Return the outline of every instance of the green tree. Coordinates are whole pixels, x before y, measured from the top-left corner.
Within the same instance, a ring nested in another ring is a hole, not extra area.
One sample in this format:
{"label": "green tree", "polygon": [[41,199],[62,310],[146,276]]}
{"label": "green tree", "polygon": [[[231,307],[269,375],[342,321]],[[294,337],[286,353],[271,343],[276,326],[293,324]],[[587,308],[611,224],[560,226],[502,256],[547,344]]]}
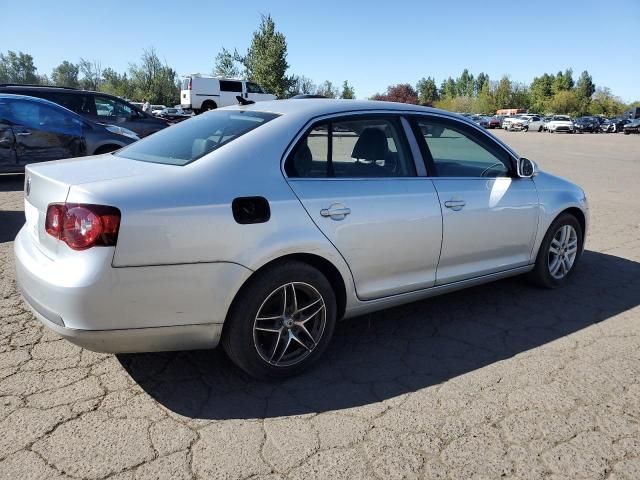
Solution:
{"label": "green tree", "polygon": [[317,87],[311,79],[307,77],[303,76],[294,75],[289,78],[289,86],[288,91],[286,96],[289,98],[296,95],[307,94],[313,94],[317,91]]}
{"label": "green tree", "polygon": [[79,87],[79,82],[78,78],[79,72],[79,67],[71,62],[65,60],[59,65],[53,69],[51,76],[51,80],[54,85],[70,87],[76,88]]}
{"label": "green tree", "polygon": [[98,91],[99,89],[102,78],[101,79],[102,70],[100,60],[88,60],[81,57],[78,67],[82,76],[80,83],[83,89]]}
{"label": "green tree", "polygon": [[434,79],[432,77],[428,77],[425,79],[424,77],[417,82],[416,89],[418,93],[419,103],[422,105],[427,105],[432,106],[439,98],[439,94],[437,86]]}
{"label": "green tree", "polygon": [[448,77],[447,79],[443,81],[441,85],[440,92],[441,97],[453,98],[457,96],[458,92],[456,82],[452,77]]}
{"label": "green tree", "polygon": [[593,94],[589,105],[588,112],[593,115],[615,116],[623,113],[627,107],[620,98],[613,95],[609,88],[603,87],[605,88],[598,87]]}
{"label": "green tree", "polygon": [[488,75],[486,73],[482,72],[481,71],[476,78],[475,83],[475,89],[476,95],[478,95],[479,96],[483,89],[485,85],[488,85],[490,80]]}
{"label": "green tree", "polygon": [[100,86],[100,91],[101,91],[125,98],[132,98],[134,95],[133,87],[126,73],[120,74],[109,67],[102,71],[102,82]]}
{"label": "green tree", "polygon": [[216,76],[231,78],[239,77],[241,72],[237,60],[238,56],[237,52],[232,53],[222,46],[222,50],[216,55],[215,64],[213,72]]}
{"label": "green tree", "polygon": [[477,106],[476,108],[478,113],[495,114],[496,110],[496,103],[489,81],[483,84],[482,88],[478,94],[477,101]]}
{"label": "green tree", "polygon": [[577,81],[575,86],[575,90],[576,94],[580,101],[581,105],[581,112],[587,112],[592,96],[595,92],[596,88],[591,76],[585,69],[581,74]]}
{"label": "green tree", "polygon": [[342,91],[339,98],[344,99],[355,99],[355,91],[353,87],[354,86],[349,85],[348,81],[346,80],[343,82]]}
{"label": "green tree", "polygon": [[316,91],[316,94],[321,95],[328,98],[338,98],[339,92],[337,88],[333,86],[332,81],[326,80],[321,84],[319,85]]}
{"label": "green tree", "polygon": [[37,74],[37,70],[34,64],[33,58],[31,55],[20,52],[8,51],[6,55],[0,52],[0,82],[35,84],[40,83],[40,78]]}
{"label": "green tree", "polygon": [[553,88],[555,77],[553,74],[544,73],[542,76],[534,78],[530,86],[529,92],[531,109],[536,112],[542,113],[547,111],[547,107],[550,100],[553,96],[554,89]]}
{"label": "green tree", "polygon": [[510,99],[509,103],[515,108],[528,109],[530,108],[530,96],[528,87],[524,84],[520,83],[511,83],[511,92]]}
{"label": "green tree", "polygon": [[557,74],[554,79],[553,89],[554,93],[571,90],[574,86],[574,83],[572,75],[572,69],[567,68],[564,73],[560,71]]}
{"label": "green tree", "polygon": [[504,75],[498,83],[495,89],[494,95],[495,101],[495,105],[497,109],[511,108],[515,108],[515,106],[511,105],[512,95],[512,84],[508,76]]}
{"label": "green tree", "polygon": [[140,65],[134,64],[130,65],[129,71],[133,89],[133,97],[139,100],[146,99],[152,103],[170,105],[175,104],[179,99],[179,88],[177,82],[177,73],[167,65],[162,63],[154,49],[144,50]]}
{"label": "green tree", "polygon": [[264,87],[267,91],[274,94],[280,98],[285,98],[290,88],[291,79],[285,75],[289,65],[286,60],[287,54],[287,45],[285,36],[280,32],[276,31],[275,24],[271,16],[263,16],[258,30],[254,32],[251,44],[245,57],[241,59],[246,69],[248,78]]}
{"label": "green tree", "polygon": [[563,114],[576,115],[580,109],[580,100],[574,91],[570,90],[563,90],[557,92],[552,98],[549,103],[549,109],[553,112],[559,114]]}
{"label": "green tree", "polygon": [[469,73],[468,69],[465,68],[462,73],[461,76],[456,79],[456,83],[457,91],[458,95],[470,97],[474,95],[475,87],[475,83],[473,75]]}

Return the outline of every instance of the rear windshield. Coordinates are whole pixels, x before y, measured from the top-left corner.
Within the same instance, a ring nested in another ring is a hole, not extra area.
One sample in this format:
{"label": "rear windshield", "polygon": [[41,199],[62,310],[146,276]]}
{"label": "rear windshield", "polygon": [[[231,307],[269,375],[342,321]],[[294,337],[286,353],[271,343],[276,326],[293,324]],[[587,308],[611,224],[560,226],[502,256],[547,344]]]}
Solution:
{"label": "rear windshield", "polygon": [[142,161],[175,165],[185,165],[194,161],[275,118],[278,114],[250,111],[226,111],[220,110],[203,114],[160,131],[125,148],[118,151],[115,155],[126,158]]}

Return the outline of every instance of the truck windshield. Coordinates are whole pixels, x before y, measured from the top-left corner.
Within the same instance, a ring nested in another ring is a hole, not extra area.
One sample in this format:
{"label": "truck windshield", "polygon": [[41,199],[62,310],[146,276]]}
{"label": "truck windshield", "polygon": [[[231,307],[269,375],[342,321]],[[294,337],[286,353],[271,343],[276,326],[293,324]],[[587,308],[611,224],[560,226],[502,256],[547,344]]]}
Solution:
{"label": "truck windshield", "polygon": [[130,159],[148,162],[175,165],[184,165],[195,161],[213,151],[277,117],[274,113],[235,110],[225,111],[220,110],[203,114],[160,131],[127,147],[120,150],[114,155]]}

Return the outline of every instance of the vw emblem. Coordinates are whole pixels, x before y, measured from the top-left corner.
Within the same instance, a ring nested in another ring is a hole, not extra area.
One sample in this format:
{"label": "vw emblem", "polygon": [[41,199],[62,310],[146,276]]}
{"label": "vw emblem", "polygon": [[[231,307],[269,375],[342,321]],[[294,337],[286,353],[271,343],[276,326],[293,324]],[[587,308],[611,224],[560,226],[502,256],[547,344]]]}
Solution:
{"label": "vw emblem", "polygon": [[31,177],[27,177],[25,188],[26,196],[29,196],[31,188]]}

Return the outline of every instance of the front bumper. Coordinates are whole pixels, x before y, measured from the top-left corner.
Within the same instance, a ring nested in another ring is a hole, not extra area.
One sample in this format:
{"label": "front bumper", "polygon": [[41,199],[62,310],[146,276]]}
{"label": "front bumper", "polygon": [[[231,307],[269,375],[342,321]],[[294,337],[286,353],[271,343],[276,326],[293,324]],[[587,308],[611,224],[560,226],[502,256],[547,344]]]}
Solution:
{"label": "front bumper", "polygon": [[116,268],[111,266],[114,248],[97,247],[51,260],[40,251],[29,233],[23,228],[15,239],[14,246],[17,281],[26,303],[43,324],[74,343],[92,350],[106,352],[133,352],[211,348],[217,345],[227,311],[235,294],[250,274],[250,270],[236,264],[227,262]]}

